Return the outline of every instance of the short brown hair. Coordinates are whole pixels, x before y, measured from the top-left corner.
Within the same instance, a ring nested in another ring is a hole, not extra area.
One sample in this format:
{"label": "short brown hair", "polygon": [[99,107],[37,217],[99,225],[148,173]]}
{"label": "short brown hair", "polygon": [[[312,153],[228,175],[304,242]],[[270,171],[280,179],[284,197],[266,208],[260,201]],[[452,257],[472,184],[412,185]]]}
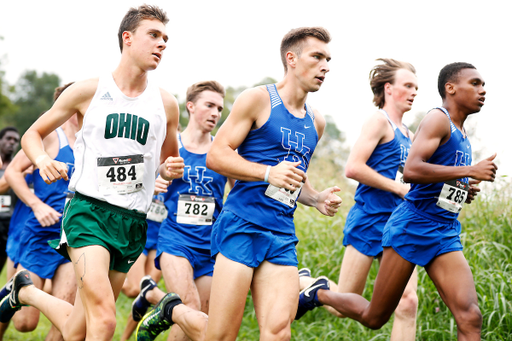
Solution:
{"label": "short brown hair", "polygon": [[66,89],[74,83],[73,81],[62,86],[55,88],[54,94],[53,97],[54,102],[55,102],[65,89]]}
{"label": "short brown hair", "polygon": [[384,87],[386,83],[394,84],[396,72],[400,69],[405,69],[410,71],[416,75],[416,70],[412,64],[388,58],[380,58],[376,60],[384,63],[380,64],[373,67],[369,74],[370,84],[372,91],[374,95],[373,101],[375,105],[379,108],[383,108],[384,104],[385,104]]}
{"label": "short brown hair", "polygon": [[[195,103],[195,102],[200,94],[205,91],[210,91],[219,93],[224,99],[225,95],[225,91],[223,86],[219,82],[211,80],[213,81],[204,81],[196,83],[192,85],[187,89],[186,100],[187,104],[189,102]],[[188,107],[187,110],[188,113]]]}
{"label": "short brown hair", "polygon": [[329,33],[325,28],[321,27],[303,27],[299,28],[293,29],[286,34],[283,38],[281,44],[280,50],[282,62],[286,73],[287,69],[286,53],[289,51],[296,53],[298,57],[300,57],[304,44],[305,40],[309,37],[313,37],[328,44],[331,40],[331,37]]}
{"label": "short brown hair", "polygon": [[135,8],[133,7],[128,10],[121,23],[119,29],[118,34],[119,46],[122,53],[123,47],[123,40],[122,36],[123,32],[127,31],[131,32],[135,32],[139,25],[142,20],[151,19],[156,19],[160,21],[165,25],[167,24],[169,20],[166,13],[160,7],[145,4]]}

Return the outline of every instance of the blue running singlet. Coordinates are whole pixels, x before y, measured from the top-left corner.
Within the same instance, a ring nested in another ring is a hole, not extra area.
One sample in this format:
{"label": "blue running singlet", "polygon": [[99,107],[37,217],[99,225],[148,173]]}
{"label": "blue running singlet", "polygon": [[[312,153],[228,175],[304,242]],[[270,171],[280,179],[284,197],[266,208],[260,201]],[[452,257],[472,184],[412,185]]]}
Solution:
{"label": "blue running singlet", "polygon": [[[405,197],[417,210],[425,214],[431,219],[439,221],[451,221],[457,218],[468,193],[468,178],[463,178],[451,181],[427,184],[412,184],[410,192]],[[433,164],[448,166],[470,166],[472,161],[472,151],[471,146],[466,134],[457,129],[453,123],[447,110],[441,106],[435,109],[438,109],[444,112],[450,121],[451,135],[448,141],[439,147],[430,158],[427,162]]]}
{"label": "blue running singlet", "polygon": [[[283,161],[300,161],[298,168],[306,172],[318,141],[318,136],[314,122],[314,114],[309,105],[305,105],[306,113],[305,117],[301,118],[296,117],[287,110],[277,91],[275,84],[266,86],[270,96],[271,110],[268,120],[260,128],[250,131],[238,149],[239,155],[251,162],[273,166]],[[262,181],[237,181],[227,198],[224,209],[233,213],[243,219],[272,231],[291,234],[296,232],[293,221],[293,215],[296,208],[296,203],[300,190],[297,190],[293,193],[276,187]]]}
{"label": "blue running singlet", "polygon": [[[223,208],[224,190],[228,178],[211,170],[206,167],[206,154],[196,154],[188,151],[181,142],[181,135],[179,135],[179,152],[185,163],[183,176],[178,179],[174,179],[168,188],[168,192],[163,194],[165,205],[169,213],[160,226],[159,239],[159,245],[169,238],[175,243],[201,249],[210,249],[212,225]],[[158,254],[161,254],[161,250],[158,246]]]}
{"label": "blue running singlet", "polygon": [[[395,133],[393,140],[376,146],[366,164],[371,168],[386,178],[393,179],[400,177],[403,172],[403,168],[411,146],[411,141],[409,135],[405,136],[401,131],[390,119],[387,113],[383,109],[379,110],[384,114],[392,126]],[[391,213],[403,200],[398,195],[360,183],[356,189],[355,198],[356,203],[368,214]]]}

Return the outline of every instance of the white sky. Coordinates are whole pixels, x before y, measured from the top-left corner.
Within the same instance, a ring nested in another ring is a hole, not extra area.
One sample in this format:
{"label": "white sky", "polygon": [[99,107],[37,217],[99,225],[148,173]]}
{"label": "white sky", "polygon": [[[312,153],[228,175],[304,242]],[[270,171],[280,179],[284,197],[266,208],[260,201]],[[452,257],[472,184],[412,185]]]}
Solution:
{"label": "white sky", "polygon": [[[302,26],[324,26],[332,34],[330,71],[320,91],[310,95],[308,102],[325,115],[333,116],[340,130],[346,133],[348,143],[353,144],[363,123],[374,110],[368,75],[377,58],[387,57],[410,62],[416,67],[420,88],[413,107],[405,121],[417,112],[424,112],[442,103],[437,92],[437,76],[442,66],[455,61],[470,62],[476,66],[486,81],[486,104],[480,113],[469,119],[477,124],[477,137],[482,142],[473,149],[485,149],[485,155],[497,152],[501,175],[512,175],[512,155],[508,149],[505,136],[510,135],[511,112],[509,103],[512,74],[511,47],[512,21],[510,17],[512,6],[508,1],[441,0],[421,1],[303,1],[261,0],[175,1],[147,0],[165,9],[171,19],[166,29],[170,39],[160,67],[150,75],[161,87],[183,99],[188,85],[201,80],[214,79],[226,86],[251,86],[268,76],[280,80],[283,74],[279,53],[280,40],[290,29]],[[0,0],[0,52],[0,57],[6,56],[2,65],[9,83],[13,85],[24,70],[57,73],[64,83],[98,76],[116,68],[120,56],[117,38],[119,23],[130,6],[139,6],[143,1],[124,0],[84,1],[36,0],[22,1]]]}

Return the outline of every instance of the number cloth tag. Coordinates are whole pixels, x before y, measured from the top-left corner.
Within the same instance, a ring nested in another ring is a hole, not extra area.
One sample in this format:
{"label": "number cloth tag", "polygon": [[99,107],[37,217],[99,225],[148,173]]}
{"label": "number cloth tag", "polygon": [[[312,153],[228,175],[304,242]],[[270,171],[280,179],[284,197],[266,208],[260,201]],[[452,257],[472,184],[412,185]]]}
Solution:
{"label": "number cloth tag", "polygon": [[294,206],[304,182],[300,182],[300,187],[293,191],[287,190],[289,189],[279,188],[270,184],[265,192],[265,195],[282,203],[290,207]]}
{"label": "number cloth tag", "polygon": [[397,171],[396,178],[395,176],[395,181],[402,184],[407,185],[409,188],[410,190],[410,184],[406,183],[403,179],[403,173],[404,167],[400,165]]}
{"label": "number cloth tag", "polygon": [[0,195],[0,212],[9,212],[11,205],[11,196],[9,195]]}
{"label": "number cloth tag", "polygon": [[68,192],[66,196],[65,203],[65,207],[69,201],[74,197],[74,192]]}
{"label": "number cloth tag", "polygon": [[134,155],[115,157],[103,157],[97,158],[98,189],[101,194],[126,194],[140,191],[143,187],[144,163],[144,158],[142,154]]}
{"label": "number cloth tag", "polygon": [[177,219],[177,223],[183,224],[200,225],[212,225],[213,221],[213,216],[215,209],[215,199],[212,197],[183,194],[180,194],[178,202]]}
{"label": "number cloth tag", "polygon": [[469,184],[458,180],[453,180],[451,181],[445,182],[443,186],[437,201],[436,205],[448,211],[453,213],[457,213],[461,211],[463,203],[465,202],[467,197],[469,188]]}
{"label": "number cloth tag", "polygon": [[163,202],[160,201],[153,198],[151,205],[147,214],[147,219],[157,222],[161,223],[167,216],[168,212]]}

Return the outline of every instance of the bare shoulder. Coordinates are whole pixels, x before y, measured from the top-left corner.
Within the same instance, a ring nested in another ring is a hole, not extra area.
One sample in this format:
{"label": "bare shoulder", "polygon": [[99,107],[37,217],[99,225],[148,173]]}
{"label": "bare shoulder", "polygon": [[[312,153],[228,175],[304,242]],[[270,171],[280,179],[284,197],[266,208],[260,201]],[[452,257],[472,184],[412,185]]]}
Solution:
{"label": "bare shoulder", "polygon": [[248,89],[244,91],[239,95],[235,101],[231,115],[239,116],[239,115],[252,118],[255,122],[259,118],[261,119],[265,114],[269,115],[270,111],[270,100],[268,92],[264,86],[260,86]]}
{"label": "bare shoulder", "polygon": [[179,117],[179,105],[177,100],[176,97],[171,94],[165,90],[161,88],[160,87],[160,91],[162,100],[168,120],[169,118],[177,115],[178,119]]}
{"label": "bare shoulder", "polygon": [[315,127],[320,138],[323,134],[325,129],[326,124],[326,120],[324,116],[315,108],[310,107],[314,115],[314,121]]}
{"label": "bare shoulder", "polygon": [[62,93],[61,97],[69,97],[71,96],[81,102],[88,100],[90,101],[93,97],[96,92],[98,86],[99,78],[92,78],[86,80],[78,81],[74,83],[70,86]]}

